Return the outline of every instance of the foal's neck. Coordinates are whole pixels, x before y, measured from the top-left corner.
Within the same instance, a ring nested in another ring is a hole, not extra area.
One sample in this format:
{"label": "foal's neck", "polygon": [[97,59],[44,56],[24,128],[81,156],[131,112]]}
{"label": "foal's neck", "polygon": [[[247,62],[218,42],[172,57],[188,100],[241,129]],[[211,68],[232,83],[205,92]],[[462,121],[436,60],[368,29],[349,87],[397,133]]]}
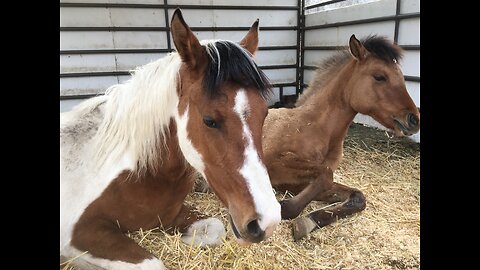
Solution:
{"label": "foal's neck", "polygon": [[323,86],[322,89],[311,89],[308,91],[316,91],[297,109],[303,110],[305,118],[312,120],[312,122],[318,125],[326,134],[322,134],[330,138],[340,138],[343,140],[346,135],[349,126],[357,113],[352,107],[349,102],[349,84],[348,80],[353,70],[353,66],[352,61],[348,61],[344,66],[340,68],[337,75]]}

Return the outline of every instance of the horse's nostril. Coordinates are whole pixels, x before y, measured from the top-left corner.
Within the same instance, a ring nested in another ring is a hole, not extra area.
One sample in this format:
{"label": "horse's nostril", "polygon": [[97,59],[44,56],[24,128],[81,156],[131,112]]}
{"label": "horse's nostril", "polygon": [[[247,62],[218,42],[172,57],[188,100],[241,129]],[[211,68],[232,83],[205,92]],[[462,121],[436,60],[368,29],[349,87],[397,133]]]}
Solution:
{"label": "horse's nostril", "polygon": [[419,121],[418,117],[414,114],[410,113],[408,117],[409,124],[413,127],[419,126],[418,125]]}
{"label": "horse's nostril", "polygon": [[263,237],[264,233],[264,231],[260,228],[256,219],[251,221],[247,224],[247,230],[250,236],[254,238],[259,238]]}

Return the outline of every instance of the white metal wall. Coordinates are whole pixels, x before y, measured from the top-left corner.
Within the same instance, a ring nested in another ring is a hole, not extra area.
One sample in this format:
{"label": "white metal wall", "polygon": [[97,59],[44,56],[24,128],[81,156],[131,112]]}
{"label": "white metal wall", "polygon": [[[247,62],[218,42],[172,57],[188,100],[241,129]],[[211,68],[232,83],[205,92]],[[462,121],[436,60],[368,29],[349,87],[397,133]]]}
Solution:
{"label": "white metal wall", "polygon": [[[395,21],[391,21],[376,22],[353,25],[349,25],[319,29],[314,29],[305,31],[305,47],[310,46],[347,46],[351,35],[355,34],[357,38],[361,38],[371,34],[383,35],[394,41]],[[383,0],[372,2],[334,9],[306,15],[305,22],[305,27],[327,24],[380,17],[387,16],[392,16],[396,14],[396,0]],[[402,46],[407,45],[420,45],[420,18],[414,18],[402,19],[399,21],[398,40],[398,44]],[[403,61],[400,63],[405,76],[411,76],[420,77],[420,50],[406,50]],[[315,66],[323,60],[336,52],[333,50],[306,50],[304,56],[304,65],[309,66]],[[404,14],[420,12],[420,0],[400,0],[400,14]],[[406,81],[407,89],[418,108],[420,106],[420,82],[412,81]],[[380,124],[368,116],[359,114],[353,121],[381,128],[383,128]],[[314,70],[304,70],[304,83],[308,84],[314,74]],[[420,142],[420,132],[411,137],[415,141]]]}
{"label": "white metal wall", "polygon": [[[70,31],[68,27],[166,27],[164,10],[160,8],[90,7],[74,7],[62,6],[60,10],[60,26],[67,30],[60,31],[60,94],[61,98],[60,111],[66,111],[83,100],[74,97],[89,96],[102,93],[110,86],[128,79],[130,75],[111,75],[112,72],[125,72],[164,56],[167,52],[137,52],[136,49],[167,49],[167,36],[165,31],[80,31]],[[284,46],[295,47],[283,50],[262,50],[257,53],[256,59],[259,66],[284,65],[296,65],[297,30],[262,30],[262,27],[279,26],[297,27],[297,10],[254,10],[202,9],[182,9],[183,16],[190,27],[250,27],[256,19],[260,19],[259,47]],[[168,5],[228,5],[251,6],[286,6],[297,7],[298,0],[172,0],[168,0]],[[196,31],[195,33],[199,39],[226,39],[239,42],[248,31]],[[267,76],[275,83],[288,83],[293,84],[296,80],[296,72],[294,68],[263,69]],[[105,3],[164,4],[164,0],[107,0],[93,1],[83,0],[77,1],[61,0],[61,3]],[[108,72],[106,76],[76,76],[75,73]],[[295,86],[283,88],[284,94],[295,94]],[[78,53],[79,50],[105,50],[105,53]],[[279,100],[278,89],[274,89],[275,97],[268,103],[272,104]],[[116,53],[120,49],[130,49],[129,53]],[[170,21],[174,8],[168,10]],[[174,48],[173,41],[170,47]]]}

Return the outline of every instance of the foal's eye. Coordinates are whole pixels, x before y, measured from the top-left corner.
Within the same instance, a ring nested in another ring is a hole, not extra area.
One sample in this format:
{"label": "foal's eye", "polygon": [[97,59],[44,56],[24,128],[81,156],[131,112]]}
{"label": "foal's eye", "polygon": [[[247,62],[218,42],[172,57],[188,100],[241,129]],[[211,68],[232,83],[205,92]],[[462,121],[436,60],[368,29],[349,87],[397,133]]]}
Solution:
{"label": "foal's eye", "polygon": [[386,81],[386,77],[382,75],[376,74],[377,75],[373,75],[374,79],[377,81]]}
{"label": "foal's eye", "polygon": [[204,124],[208,127],[211,128],[218,128],[219,126],[215,120],[211,117],[209,116],[205,116],[203,119]]}

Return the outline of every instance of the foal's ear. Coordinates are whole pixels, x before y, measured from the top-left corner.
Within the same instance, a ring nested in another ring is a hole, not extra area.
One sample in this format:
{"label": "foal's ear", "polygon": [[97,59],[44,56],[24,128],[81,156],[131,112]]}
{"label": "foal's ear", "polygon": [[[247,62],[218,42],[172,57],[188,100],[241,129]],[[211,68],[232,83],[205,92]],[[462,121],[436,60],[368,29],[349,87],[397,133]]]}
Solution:
{"label": "foal's ear", "polygon": [[356,38],[354,34],[352,34],[351,38],[350,36],[349,45],[350,51],[353,57],[357,59],[359,61],[361,61],[366,57],[367,51],[361,42]]}
{"label": "foal's ear", "polygon": [[174,43],[177,50],[183,62],[184,62],[193,68],[197,67],[201,58],[203,50],[201,45],[189,27],[184,20],[181,11],[177,8],[174,13],[172,17],[171,24],[171,31]]}
{"label": "foal's ear", "polygon": [[254,55],[258,48],[258,35],[259,19],[257,19],[253,24],[244,38],[240,41],[240,45],[246,49],[253,55]]}

